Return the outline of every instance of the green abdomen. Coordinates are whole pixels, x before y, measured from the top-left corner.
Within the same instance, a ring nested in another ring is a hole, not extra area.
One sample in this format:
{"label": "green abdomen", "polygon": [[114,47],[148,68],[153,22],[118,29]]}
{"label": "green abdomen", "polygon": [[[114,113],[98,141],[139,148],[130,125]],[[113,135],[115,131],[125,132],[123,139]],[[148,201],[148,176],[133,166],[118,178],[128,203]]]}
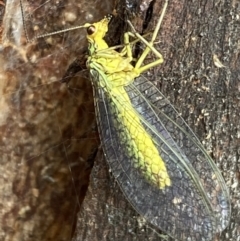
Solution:
{"label": "green abdomen", "polygon": [[129,98],[126,92],[123,87],[118,87],[110,90],[111,114],[113,115],[114,125],[121,143],[126,148],[126,152],[129,156],[134,161],[133,165],[141,170],[142,174],[151,182],[158,186],[161,189],[171,185],[171,181],[168,175],[166,167],[150,135],[146,131],[143,126],[136,111],[132,106]]}

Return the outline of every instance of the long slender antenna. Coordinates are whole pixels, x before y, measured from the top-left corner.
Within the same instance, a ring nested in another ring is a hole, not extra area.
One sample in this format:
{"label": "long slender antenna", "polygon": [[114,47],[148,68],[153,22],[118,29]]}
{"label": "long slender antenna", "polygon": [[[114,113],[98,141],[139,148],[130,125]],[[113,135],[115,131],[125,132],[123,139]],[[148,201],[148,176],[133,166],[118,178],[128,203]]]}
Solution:
{"label": "long slender antenna", "polygon": [[25,34],[27,41],[28,42],[30,42],[29,35],[28,37],[26,26],[26,22],[24,16],[24,10],[22,0],[20,0],[20,4],[22,16],[23,26]]}
{"label": "long slender antenna", "polygon": [[30,40],[30,39],[27,32],[26,23],[24,16],[24,9],[23,5],[22,0],[20,0],[20,4],[22,16],[23,25],[27,42],[32,42],[37,39],[46,37],[54,35],[59,34],[70,31],[82,28],[83,28],[87,27],[85,25],[77,26],[61,30],[53,32],[40,35],[35,36],[34,38]]}
{"label": "long slender antenna", "polygon": [[79,26],[77,26],[61,30],[53,32],[40,35],[39,35],[35,37],[31,40],[29,41],[31,42],[37,39],[46,37],[54,35],[59,34],[70,31],[82,28],[83,28],[87,27],[83,25]]}

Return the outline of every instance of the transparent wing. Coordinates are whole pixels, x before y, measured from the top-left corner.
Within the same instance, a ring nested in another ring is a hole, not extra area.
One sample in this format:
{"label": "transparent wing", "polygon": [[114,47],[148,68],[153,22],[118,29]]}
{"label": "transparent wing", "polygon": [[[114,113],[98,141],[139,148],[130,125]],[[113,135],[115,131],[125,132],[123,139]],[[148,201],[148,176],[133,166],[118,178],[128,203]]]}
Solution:
{"label": "transparent wing", "polygon": [[[124,104],[121,100],[113,99],[103,92],[104,90],[95,86],[95,105],[102,146],[111,170],[125,195],[136,211],[144,217],[151,223],[167,233],[171,236],[180,240],[202,241],[211,240],[216,232],[223,230],[228,225],[230,214],[230,207],[228,193],[222,177],[217,168],[202,146],[200,142],[188,126],[174,108],[162,94],[158,91],[156,87],[142,77],[135,80],[134,83],[125,88],[131,100],[132,105],[138,113],[142,124],[153,140],[167,168],[171,181],[172,185],[161,190],[156,186],[151,184],[144,176],[140,169],[136,167],[137,160],[135,160],[136,156],[130,155],[131,141],[124,141],[131,137],[125,135],[124,127],[119,117],[119,105],[123,106]],[[124,109],[132,108],[125,104]],[[134,127],[134,120],[131,120]]]}

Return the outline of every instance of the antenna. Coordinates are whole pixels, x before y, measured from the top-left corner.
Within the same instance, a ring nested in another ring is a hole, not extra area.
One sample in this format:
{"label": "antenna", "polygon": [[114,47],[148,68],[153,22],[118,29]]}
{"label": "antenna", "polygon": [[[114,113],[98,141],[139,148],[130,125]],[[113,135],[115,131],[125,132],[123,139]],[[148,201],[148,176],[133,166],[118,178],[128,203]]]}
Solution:
{"label": "antenna", "polygon": [[34,38],[30,40],[30,39],[27,32],[26,23],[24,16],[24,9],[23,5],[22,0],[20,0],[20,2],[22,17],[23,25],[27,42],[32,42],[37,39],[42,38],[43,38],[54,35],[59,34],[70,31],[79,29],[84,28],[88,27],[84,25],[82,25],[73,27],[57,31],[49,33],[38,35],[34,37]]}

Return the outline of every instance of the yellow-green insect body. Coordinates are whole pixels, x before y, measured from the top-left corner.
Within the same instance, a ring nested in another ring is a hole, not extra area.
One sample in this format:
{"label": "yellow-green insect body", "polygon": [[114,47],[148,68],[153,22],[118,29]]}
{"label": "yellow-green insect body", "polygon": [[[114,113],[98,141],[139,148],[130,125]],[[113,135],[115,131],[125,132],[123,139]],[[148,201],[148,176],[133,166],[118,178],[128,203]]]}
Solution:
{"label": "yellow-green insect body", "polygon": [[[121,52],[117,52],[114,48],[109,48],[103,38],[108,29],[109,18],[105,18],[97,23],[83,25],[87,28],[87,37],[89,45],[89,56],[87,62],[89,68],[94,89],[96,113],[102,146],[111,170],[125,195],[135,209],[151,223],[178,240],[197,241],[213,240],[215,234],[221,231],[228,225],[231,211],[227,187],[220,172],[195,135],[167,99],[157,90],[155,86],[142,77],[141,73],[163,62],[162,56],[153,46],[158,31],[167,5],[167,0],[163,12],[159,20],[150,43],[136,33],[125,33],[125,46]],[[135,37],[147,46],[140,58],[132,65],[131,43],[129,43],[129,36]],[[144,65],[143,62],[150,50],[159,58],[152,63]]]}
{"label": "yellow-green insect body", "polygon": [[[139,160],[135,164],[141,168],[148,179],[153,181],[160,189],[170,185],[171,182],[164,163],[155,146],[152,139],[142,126],[138,114],[134,109],[124,87],[130,84],[141,73],[131,65],[132,58],[128,56],[124,58],[121,53],[109,48],[105,41],[102,39],[107,31],[109,19],[105,17],[104,19],[89,26],[88,33],[94,33],[87,36],[89,44],[89,50],[90,54],[87,63],[88,67],[92,73],[94,84],[100,87],[108,97],[111,102],[113,114],[117,118],[119,123],[122,123],[123,134],[122,132],[119,137],[124,143],[129,145],[128,150],[129,154],[134,156]],[[95,73],[98,73],[98,78],[94,77]],[[100,34],[98,36],[98,30]]]}

